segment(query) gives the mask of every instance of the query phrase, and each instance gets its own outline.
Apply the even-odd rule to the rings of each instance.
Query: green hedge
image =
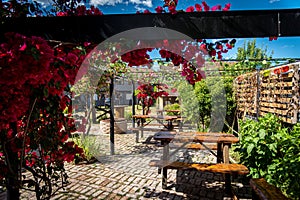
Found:
[[[240,121],[240,131],[239,129],[240,142],[236,149],[240,154],[240,161],[249,168],[251,177],[255,178],[264,177],[268,182],[277,186],[290,197],[294,199],[299,199],[300,195],[300,184],[299,186],[300,178],[300,124],[294,125],[291,129],[285,128],[277,117],[271,114],[268,114],[257,121],[251,120]]]

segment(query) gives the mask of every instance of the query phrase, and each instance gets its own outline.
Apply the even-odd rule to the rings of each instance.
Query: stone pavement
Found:
[[[209,200],[222,199],[232,199],[224,193],[224,180],[222,175],[192,171],[168,170],[168,189],[163,190],[161,186],[161,174],[158,174],[157,168],[148,166],[150,160],[156,159],[160,159],[163,149],[152,144],[135,143],[135,134],[129,133],[126,134],[119,134],[115,135],[115,148],[116,155],[112,156],[101,154],[98,155],[98,162],[91,164],[84,164],[78,165],[70,164],[66,164],[66,169],[68,173],[70,183],[64,190],[60,190],[52,199],[60,199],[64,200],[75,199],[115,200],[132,199],[139,200],[162,199],[174,200],[193,199]],[[251,189],[248,184],[250,182],[244,177],[234,177],[232,184],[234,190],[239,199],[251,199]],[[191,153],[199,159],[205,162],[215,162],[215,159],[207,152],[197,154]],[[21,199],[35,199],[34,194],[22,190]],[[109,136],[110,135],[98,135],[102,144],[109,144]],[[146,132],[142,141],[154,133]],[[186,151],[177,156],[179,157],[190,153]],[[5,199],[5,193],[1,193],[0,198]],[[109,145],[105,147],[108,153]]]

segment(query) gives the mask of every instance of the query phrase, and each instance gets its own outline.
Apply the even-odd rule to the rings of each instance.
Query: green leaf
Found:
[[[250,154],[251,154],[252,151],[254,147],[254,144],[252,143],[248,145],[250,146],[247,147],[247,153]]]
[[[269,147],[270,151],[275,152],[277,152],[277,143],[271,143],[273,144],[269,144]]]
[[[260,139],[265,139],[266,133],[267,132],[263,129],[260,129],[259,131],[259,135]]]

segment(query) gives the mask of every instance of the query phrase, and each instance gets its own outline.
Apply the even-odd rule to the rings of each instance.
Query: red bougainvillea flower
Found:
[[[197,12],[201,12],[202,10],[202,8],[200,4],[195,4],[195,7]]]
[[[159,6],[158,5],[155,9],[156,12],[158,13],[162,13],[164,11],[163,7]]]
[[[205,11],[209,11],[210,9],[210,8],[204,0],[202,3],[204,10]]]
[[[140,49],[131,51],[122,55],[121,58],[121,59],[123,62],[127,62],[129,66],[137,66],[144,65],[152,63],[152,61],[147,53],[148,51],[152,51],[152,49],[148,48],[144,48],[146,49]]]
[[[211,9],[211,11],[215,11],[220,10],[222,9],[221,5],[215,5],[217,6],[213,6]]]
[[[158,97],[164,96],[168,96],[168,93],[164,90],[168,88],[167,85],[163,84],[157,84],[143,83],[145,84],[140,84],[137,88],[137,97],[139,101],[143,107],[144,114],[148,114],[150,110],[149,108],[153,105]]]
[[[194,7],[193,6],[189,6],[186,10],[186,12],[194,12]]]
[[[230,10],[231,6],[230,2],[229,4],[228,2],[225,6],[225,8],[223,8],[223,11],[227,11]]]
[[[227,50],[228,49],[232,49],[232,45],[228,43],[226,43]]]
[[[67,106],[71,112],[70,99],[64,93],[73,80],[84,58],[83,53],[76,48],[69,48],[59,47],[54,49],[42,38],[33,36],[29,37],[14,33],[7,33],[5,43],[0,43],[0,64],[1,68],[0,73],[0,101],[1,103],[0,110],[2,114],[0,117],[0,128],[1,140],[8,141],[9,150],[16,153],[21,158],[21,153],[24,147],[24,165],[33,169],[45,163],[48,165],[64,160],[64,153],[69,152],[75,155],[77,151],[75,146],[67,151],[65,145],[70,133],[76,131],[74,121],[71,117],[63,112]],[[4,177],[3,173],[8,166],[3,166],[1,155],[0,158],[0,166],[1,168],[0,177]],[[59,148],[63,154],[57,154],[53,157],[50,156],[50,152],[57,152]],[[70,161],[75,158],[71,155],[67,155],[66,161]],[[33,112],[30,119],[32,122],[27,124],[31,108]],[[13,131],[11,124],[15,124],[17,130]],[[40,148],[38,158],[34,151]],[[0,151],[3,152],[2,145]]]
[[[168,9],[171,14],[175,14],[177,13],[176,8],[178,1],[179,0],[164,0],[165,4],[164,3],[164,7],[168,7]]]
[[[177,13],[176,9],[176,6],[168,6],[168,9],[171,14],[176,14]]]
[[[273,37],[269,37],[269,41],[277,40],[279,38],[275,36]]]

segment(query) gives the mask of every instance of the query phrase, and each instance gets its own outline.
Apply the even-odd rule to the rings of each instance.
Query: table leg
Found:
[[[222,151],[222,143],[217,143],[217,163],[221,163],[222,161],[223,152]]]
[[[229,148],[230,144],[223,144],[223,160],[225,164],[229,164]]]
[[[165,162],[169,161],[169,143],[161,143],[164,145],[163,148],[163,158],[162,158]],[[162,188],[165,189],[167,188],[167,169],[163,167],[162,170]]]
[[[179,131],[182,132],[183,130],[183,122],[180,118],[178,121]]]
[[[230,144],[223,144],[223,161],[225,164],[229,164],[229,148]],[[225,174],[225,192],[229,194],[231,193],[231,175],[229,174]]]
[[[143,138],[143,133],[144,123],[144,119],[141,119],[141,129],[142,127],[141,132],[141,138]]]
[[[168,123],[167,127],[168,125],[168,130],[170,131],[174,129],[173,124],[171,120],[170,121],[169,119]]]
[[[136,131],[136,143],[139,143],[139,131]]]

